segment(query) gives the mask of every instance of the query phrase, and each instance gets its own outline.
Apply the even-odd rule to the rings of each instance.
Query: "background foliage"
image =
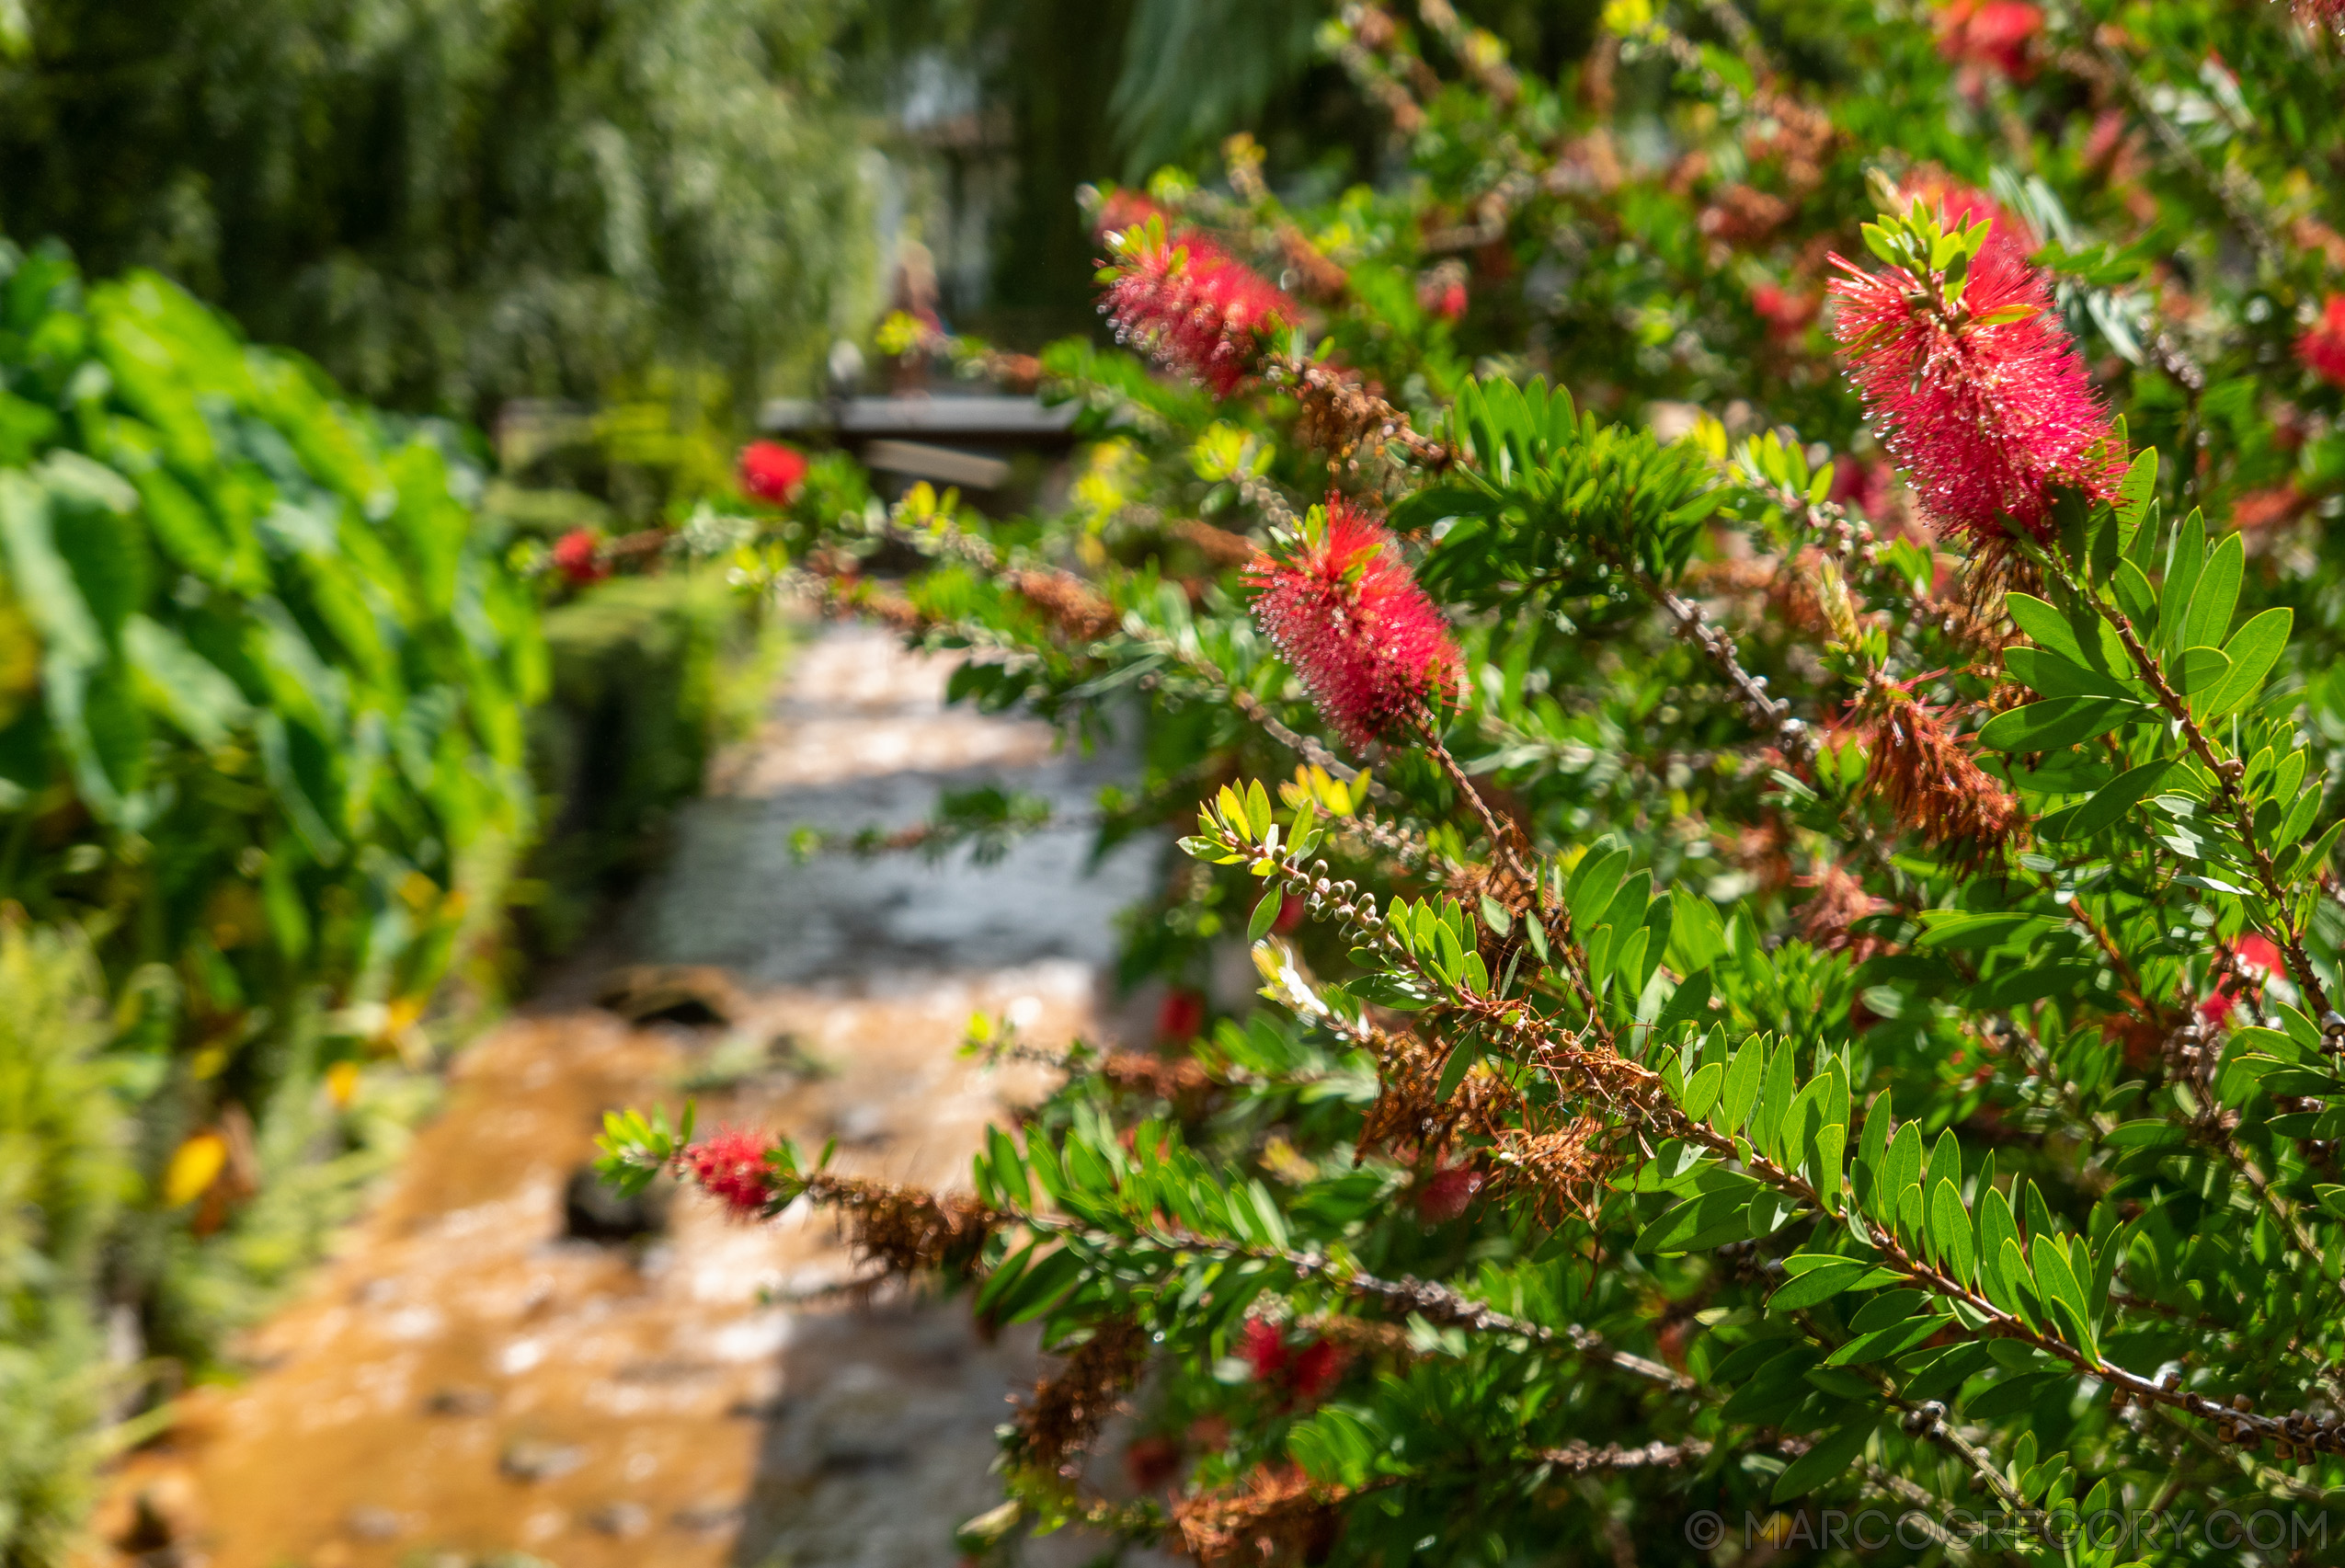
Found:
[[[0,727],[0,880],[14,1001],[6,1070],[21,1077],[9,1213],[38,1218],[12,1278],[27,1332],[24,1399],[51,1439],[11,1433],[8,1462],[66,1486],[95,1412],[136,1409],[150,1352],[196,1369],[315,1250],[391,1153],[427,1085],[367,1063],[432,1057],[423,1020],[452,971],[475,1002],[493,992],[505,889],[533,830],[523,721],[545,683],[534,593],[504,568],[471,510],[481,482],[445,429],[395,420],[349,405],[305,361],[245,345],[219,317],[154,274],[87,284],[60,249],[0,252],[0,631],[6,646],[5,727]],[[34,1562],[52,1551],[63,1508],[29,1497],[9,1535]],[[108,1321],[113,1367],[97,1361],[92,1319]],[[86,1182],[71,1203],[24,1183]],[[51,1124],[62,1100],[84,1121]]]
[[[715,0],[691,5],[537,0],[523,5],[283,0],[149,4],[29,0],[16,49],[0,53],[0,230],[26,241],[62,236],[100,274],[154,266],[228,311],[258,338],[301,348],[358,395],[407,408],[486,418],[509,395],[601,396],[642,382],[660,364],[715,368],[746,398],[805,378],[870,284],[864,194],[833,45],[844,7],[799,0]]]

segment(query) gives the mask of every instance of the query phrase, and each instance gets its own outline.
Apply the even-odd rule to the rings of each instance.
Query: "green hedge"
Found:
[[[0,956],[13,1021],[0,1027],[0,1222],[33,1228],[0,1233],[0,1288],[17,1314],[0,1387],[0,1562],[51,1560],[46,1493],[72,1490],[74,1442],[99,1408],[92,1324],[105,1305],[134,1312],[146,1349],[202,1371],[227,1329],[252,1316],[356,1204],[364,1176],[383,1167],[431,1086],[418,1075],[356,1073],[362,1061],[431,1054],[424,1024],[491,982],[511,872],[535,830],[526,715],[547,684],[535,593],[504,568],[474,521],[478,478],[446,428],[355,409],[300,359],[245,345],[220,318],[155,275],[86,285],[63,254],[0,246],[0,895],[10,922]],[[116,1123],[102,1135],[55,1122],[18,1083],[49,1083],[86,1056],[92,1088],[73,1108]],[[84,1166],[120,1211],[41,1194]],[[110,1011],[110,1025],[53,1023],[74,986]]]

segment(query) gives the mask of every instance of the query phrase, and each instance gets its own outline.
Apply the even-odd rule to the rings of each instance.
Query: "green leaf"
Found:
[[[2054,1388],[2070,1380],[2056,1371],[2032,1374],[2007,1374],[1964,1403],[1965,1413],[1974,1418],[1985,1420],[2014,1414],[2031,1407]]]
[[[2093,1363],[2099,1361],[2086,1295],[2068,1257],[2054,1237],[2040,1234],[2031,1239],[2030,1252],[2038,1286],[2049,1303],[2065,1318],[2078,1347]]]
[[[2006,595],[2005,607],[2017,626],[2040,648],[2057,655],[2079,666],[2091,667],[2096,662],[2088,657],[2071,623],[2053,605],[2039,598],[2014,591]]]
[[[1633,1245],[1636,1252],[1660,1254],[1701,1251],[1749,1237],[1748,1219],[1752,1197],[1759,1184],[1737,1177],[1731,1185],[1697,1196],[1673,1207],[1642,1230]]]
[[[1978,732],[1977,742],[1984,749],[2019,753],[2057,750],[2096,738],[2147,714],[2145,704],[2128,700],[2076,696],[2054,698],[2014,709],[1994,717]]]
[[[2161,589],[2159,613],[2161,645],[2170,651],[2190,646],[2184,635],[2189,621],[2190,605],[2205,558],[2206,534],[2202,516],[2195,509],[2189,518],[2177,525]]]
[[[1779,1504],[1799,1496],[1845,1474],[1863,1452],[1874,1426],[1870,1418],[1860,1418],[1825,1436],[1777,1477],[1769,1500]]]
[[[2218,647],[2198,647],[2186,649],[2173,660],[2168,670],[2168,679],[2176,691],[2184,695],[2195,695],[2209,692],[2225,677],[2231,668],[2229,659]]]
[[[1479,1054],[1476,1042],[1469,1036],[1453,1047],[1446,1062],[1436,1088],[1436,1101],[1446,1104],[1454,1093]]]
[[[2015,647],[2005,650],[2004,662],[2012,678],[2044,697],[2091,697],[2132,700],[2127,688],[2114,677],[2088,669],[2058,653],[2040,647]]]
[[[1687,1116],[1697,1120],[1703,1118],[1717,1100],[1725,1080],[1727,1066],[1722,1062],[1711,1062],[1699,1070],[1687,1082],[1683,1101],[1683,1108]]]
[[[1933,1249],[1946,1273],[1959,1283],[1970,1285],[1974,1265],[1973,1223],[1952,1182],[1940,1180],[1932,1186],[1928,1209],[1928,1230]]]
[[[1781,1159],[1781,1137],[1785,1119],[1797,1092],[1792,1043],[1785,1039],[1771,1051],[1756,1116],[1750,1127],[1753,1144],[1771,1158]]]
[[[1799,1203],[1788,1195],[1767,1186],[1751,1196],[1746,1215],[1747,1234],[1753,1238],[1762,1238],[1774,1233],[1799,1215]]]
[[[1865,1334],[1905,1323],[1924,1310],[1929,1299],[1928,1292],[1921,1288],[1908,1288],[1882,1291],[1866,1302],[1850,1316],[1848,1323],[1851,1333]]]
[[[2286,646],[2293,623],[2293,612],[2285,607],[2267,610],[2248,622],[2224,645],[2223,651],[2232,663],[2229,671],[2209,691],[2202,702],[2193,702],[2193,712],[2216,718],[2247,706],[2260,691],[2261,685]]]
[[[2244,543],[2239,533],[2228,533],[2208,555],[2190,601],[2190,612],[2183,630],[2182,647],[2222,647],[2229,628],[2241,584],[2244,563]]]
[[[1769,1312],[1782,1312],[1811,1308],[1859,1285],[1859,1281],[1878,1271],[1870,1264],[1849,1259],[1832,1259],[1826,1265],[1796,1276],[1779,1287],[1767,1299],[1767,1308]]]
[[[2041,1297],[2019,1242],[2006,1237],[2000,1243],[1997,1273],[2010,1299],[1996,1303],[2019,1314],[2022,1319],[2031,1321],[2033,1307]]]
[[[1877,1218],[1884,1223],[1894,1223],[1905,1193],[1919,1188],[1923,1156],[1922,1139],[1917,1123],[1909,1119],[1901,1126],[1889,1144]]]
[[[1269,933],[1284,904],[1285,895],[1283,888],[1275,885],[1267,889],[1253,910],[1247,930],[1248,943],[1262,941]]]
[[[2114,509],[2126,541],[2129,544],[2146,516],[2155,495],[2159,459],[2156,447],[2146,447],[2133,458],[2119,486]]]
[[[1593,931],[1597,917],[1609,908],[1619,891],[1631,858],[1626,848],[1604,852],[1592,848],[1575,869],[1566,887],[1564,899],[1576,929],[1584,934]]]
[[[2134,625],[2138,635],[2155,641],[2156,603],[2156,591],[2143,567],[2131,558],[2119,561],[2113,584],[2121,607]]]
[[[1024,1166],[1014,1143],[1001,1128],[989,1125],[986,1130],[989,1163],[993,1178],[1012,1202],[1022,1209],[1032,1209],[1033,1198]]]
[[[1706,967],[1680,981],[1653,1025],[1656,1033],[1664,1037],[1679,1024],[1700,1021],[1708,1016],[1708,1005],[1712,995],[1713,980],[1712,969]]]
[[[1266,839],[1275,822],[1271,802],[1259,779],[1249,781],[1244,800],[1247,823],[1251,830],[1253,841],[1259,843]]]
[[[1731,1061],[1713,1124],[1720,1131],[1731,1135],[1742,1129],[1757,1101],[1766,1062],[1766,1052],[1763,1039],[1747,1039],[1737,1048]]]
[[[2040,836],[2061,842],[2087,839],[2117,824],[2134,806],[2156,792],[2178,765],[2170,760],[2160,760],[2132,768],[2104,786],[2079,806],[2055,815],[2061,819],[2056,828],[2049,817],[2040,826]]]

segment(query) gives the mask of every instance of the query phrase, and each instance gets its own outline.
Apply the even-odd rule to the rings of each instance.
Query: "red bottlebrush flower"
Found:
[[[772,1196],[770,1173],[765,1157],[770,1142],[762,1134],[748,1129],[726,1127],[683,1150],[679,1159],[684,1169],[704,1192],[719,1199],[736,1217],[748,1218],[761,1214]]]
[[[581,527],[564,534],[552,548],[550,559],[555,568],[569,584],[582,585],[599,580],[609,575],[608,568],[599,557],[599,540],[592,531]]]
[[[1442,1224],[1461,1217],[1487,1180],[1480,1171],[1469,1166],[1438,1169],[1419,1185],[1414,1195],[1419,1218],[1428,1224]]]
[[[1926,511],[1941,526],[1982,542],[1997,539],[2006,514],[2042,539],[2052,532],[2051,502],[2054,486],[2072,486],[2098,498],[2113,498],[2123,470],[2105,408],[2091,387],[2078,352],[2057,323],[2046,278],[2030,266],[2006,219],[1997,219],[1972,269],[1961,312],[1950,322],[1932,307],[1937,285],[1898,267],[1869,274],[1836,254],[1831,259],[1847,273],[1830,285],[1838,303],[1832,327],[1883,445],[1911,477]],[[1988,324],[2007,309],[2026,315]]]
[[[2231,948],[2228,964],[2218,976],[2213,992],[2197,1009],[2202,1021],[2210,1025],[2219,1024],[2228,1017],[2243,996],[2259,988],[2263,979],[2280,970],[2284,959],[2277,945],[2260,933],[2245,933]]]
[[[1418,711],[1429,695],[1457,691],[1461,659],[1445,620],[1400,557],[1396,539],[1380,524],[1340,497],[1328,507],[1323,526],[1310,525],[1301,548],[1283,557],[1259,555],[1246,572],[1257,624],[1301,678],[1328,720],[1356,747],[1363,747]]]
[[[1461,319],[1470,306],[1466,269],[1462,264],[1452,259],[1439,264],[1420,275],[1417,285],[1417,297],[1421,309],[1452,322]]]
[[[1195,1037],[1203,1027],[1206,1017],[1206,1001],[1203,996],[1193,990],[1176,989],[1167,993],[1160,1006],[1157,1020],[1157,1030],[1160,1039],[1174,1043],[1185,1042]]]
[[[1295,1399],[1303,1402],[1313,1402],[1323,1396],[1340,1379],[1346,1357],[1342,1347],[1321,1337],[1297,1350],[1292,1357],[1287,1380]]]
[[[2293,0],[2293,9],[2298,20],[2307,28],[2317,29],[2326,29],[2345,32],[2345,0]]]
[[[738,456],[738,475],[742,490],[750,497],[779,506],[787,505],[795,496],[809,469],[808,460],[798,451],[778,442],[761,441],[749,443]]]
[[[1138,343],[1162,362],[1205,383],[1219,397],[1228,397],[1252,375],[1262,356],[1261,333],[1289,327],[1298,317],[1294,302],[1209,238],[1190,229],[1168,235],[1153,226],[1126,233],[1120,263],[1101,303],[1123,340]]]
[[[1939,50],[1944,57],[1973,73],[1990,68],[2013,80],[2024,81],[2032,74],[2033,63],[2030,55],[2031,40],[2043,30],[2044,14],[2038,6],[2017,0],[1954,0],[1938,15]],[[1976,87],[1974,79],[1965,87]]]
[[[1979,861],[2010,841],[2022,823],[2019,804],[1996,779],[1983,771],[1936,713],[1898,684],[1876,680],[1859,701],[1858,725],[1865,736],[1869,753],[1865,789],[1886,797],[1900,823],[1922,833],[1928,845],[1949,847],[1965,861]]]
[[[1275,1325],[1259,1318],[1249,1318],[1243,1325],[1240,1355],[1249,1365],[1255,1379],[1264,1381],[1276,1380],[1287,1368],[1289,1354],[1283,1332]]]
[[[2301,362],[2323,380],[2345,387],[2345,293],[2327,296],[2320,317],[2297,340],[2297,352]],[[2339,15],[2345,15],[2345,0],[2339,0]]]
[[[1300,1346],[1289,1346],[1283,1330],[1277,1325],[1254,1317],[1244,1323],[1239,1352],[1258,1381],[1275,1386],[1289,1401],[1313,1401],[1323,1395],[1340,1377],[1346,1358],[1341,1346],[1318,1337]]]
[[[1305,900],[1290,894],[1284,897],[1278,912],[1274,920],[1272,930],[1278,934],[1287,934],[1300,926],[1308,917],[1309,910]]]
[[[1767,325],[1769,336],[1778,340],[1796,339],[1818,314],[1821,301],[1813,295],[1791,292],[1774,283],[1761,283],[1751,291],[1750,300],[1753,309]]]

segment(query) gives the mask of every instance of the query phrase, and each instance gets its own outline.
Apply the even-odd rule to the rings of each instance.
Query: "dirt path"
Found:
[[[832,628],[800,650],[764,734],[721,763],[715,790],[684,814],[669,869],[637,899],[610,951],[642,963],[712,966],[690,985],[725,1021],[629,1023],[590,1001],[615,959],[579,963],[462,1059],[445,1111],[422,1131],[393,1187],[299,1300],[251,1337],[256,1375],[235,1389],[198,1393],[172,1448],[141,1459],[115,1510],[142,1491],[182,1532],[177,1562],[223,1568],[453,1568],[515,1551],[568,1568],[951,1563],[951,1528],[999,1498],[989,1469],[1005,1393],[1034,1377],[1031,1338],[979,1343],[959,1304],[855,1306],[801,1299],[854,1273],[829,1224],[795,1212],[770,1228],[737,1227],[696,1199],[675,1203],[663,1233],[622,1243],[566,1236],[565,1190],[608,1106],[699,1094],[704,1126],[728,1119],[840,1143],[843,1169],[923,1185],[961,1185],[985,1124],[1041,1087],[1028,1072],[987,1073],[955,1055],[971,1012],[1011,1013],[1034,1038],[1059,1041],[1092,1026],[1115,911],[1137,895],[1150,851],[1138,845],[1068,892],[1089,845],[1077,830],[1039,835],[991,866],[789,856],[789,829],[917,821],[943,786],[995,778],[1080,808],[1118,762],[1058,757],[1041,727],[942,709],[943,663],[912,659],[867,629]]]

